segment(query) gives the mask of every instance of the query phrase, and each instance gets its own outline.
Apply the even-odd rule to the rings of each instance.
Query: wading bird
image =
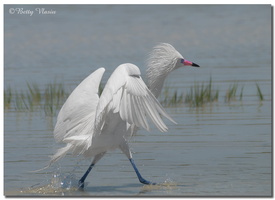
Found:
[[[74,155],[82,155],[85,157],[94,157],[93,161],[84,175],[79,181],[79,187],[83,189],[85,179],[95,164],[104,156],[106,152],[118,148],[125,154],[131,163],[135,171],[140,182],[144,184],[156,184],[144,179],[139,172],[133,160],[128,144],[129,139],[136,133],[139,128],[143,128],[149,131],[148,117],[160,131],[164,132],[168,130],[161,117],[162,116],[175,123],[164,110],[156,98],[159,96],[165,79],[170,72],[185,65],[199,67],[198,65],[187,60],[171,45],[166,43],[161,43],[154,48],[150,55],[148,62],[147,76],[148,80],[148,88],[143,81],[139,68],[134,65],[129,63],[123,64],[117,67],[108,80],[99,98],[98,90],[101,79],[105,70],[104,68],[100,68],[94,72],[81,82],[70,95],[62,107],[58,115],[54,133],[55,141],[68,144],[59,150],[52,157],[49,166],[70,152]]]

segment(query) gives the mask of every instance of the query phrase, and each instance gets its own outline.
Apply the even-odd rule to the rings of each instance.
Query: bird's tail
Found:
[[[38,170],[32,171],[30,172],[38,172],[46,169],[52,165],[52,163],[53,163],[59,160],[65,156],[68,152],[72,152],[74,154],[72,155],[77,155],[84,154],[85,151],[91,146],[92,138],[92,137],[88,135],[83,135],[85,136],[73,136],[62,140],[68,144],[65,147],[61,148],[52,156],[51,155],[51,159],[49,163],[46,167],[43,168]]]
[[[73,146],[69,149],[72,150],[73,155],[79,155],[84,154],[84,152],[88,150],[92,143],[92,136],[90,135],[82,135],[78,136],[72,136],[65,139],[63,141],[72,145]]]
[[[51,155],[51,159],[49,165],[49,166],[53,163],[59,160],[65,156],[73,147],[73,145],[69,143],[66,143],[68,144],[64,147],[59,149],[58,150],[52,157]]]
[[[51,155],[51,159],[49,163],[46,167],[43,168],[38,170],[32,171],[30,172],[38,172],[46,169],[52,165],[52,163],[53,163],[59,160],[65,156],[69,151],[73,149],[73,145],[69,143],[65,146],[66,147],[60,148],[52,157]]]

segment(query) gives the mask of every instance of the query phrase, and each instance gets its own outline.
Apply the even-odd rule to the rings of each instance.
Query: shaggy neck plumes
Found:
[[[172,46],[171,45],[166,43],[162,43],[162,44],[156,46],[151,53],[147,62],[148,67],[146,72],[148,84],[148,87],[155,96],[156,98],[160,95],[165,79],[169,73],[180,66],[180,59],[183,58],[181,54]]]

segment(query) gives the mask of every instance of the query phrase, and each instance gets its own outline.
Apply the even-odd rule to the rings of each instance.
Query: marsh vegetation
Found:
[[[25,90],[19,91],[8,86],[4,91],[4,107],[5,111],[14,111],[23,112],[27,111],[31,112],[40,110],[44,112],[46,116],[51,116],[56,115],[59,110],[70,94],[71,92],[61,83],[51,83],[47,84],[44,88],[39,87],[37,83],[28,83],[27,81],[26,85]],[[172,87],[166,86],[165,87],[160,97],[160,101],[163,106],[168,107],[178,106],[182,104],[188,106],[197,108],[213,104],[214,103],[220,103],[219,99],[224,99],[224,103],[229,103],[233,101],[243,101],[244,85],[241,85],[237,82],[228,86],[225,94],[221,94],[217,86],[214,86],[211,76],[208,82],[195,82],[190,88],[185,91],[174,90]],[[264,101],[264,96],[258,83],[255,83],[255,93],[258,97],[259,102]],[[103,88],[102,83],[99,90],[101,94]]]

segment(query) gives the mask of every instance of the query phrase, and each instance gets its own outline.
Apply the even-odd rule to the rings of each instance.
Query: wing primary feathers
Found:
[[[140,115],[140,119],[143,123],[146,130],[150,131],[150,128],[147,121],[146,117],[143,116],[147,115],[144,113],[146,113],[143,106],[142,105],[141,101],[142,101],[141,97],[136,97],[136,101],[139,109],[138,110],[138,111]]]
[[[148,102],[149,101],[144,100],[146,101],[142,101],[142,103],[145,108],[146,112],[150,118],[159,130],[163,132],[165,131],[165,128],[162,127],[161,124],[157,118],[158,115],[155,115],[154,111],[153,111]]]
[[[156,107],[159,113],[175,124],[176,124],[178,123],[174,121],[166,112],[163,108],[162,106],[156,98],[149,90],[148,88],[146,89],[149,91],[150,95],[150,96],[154,101],[156,103]]]
[[[122,120],[127,121],[127,105],[126,101],[127,102],[126,98],[126,94],[125,89],[123,89],[122,96],[120,104],[120,113]]]
[[[131,98],[131,94],[127,93],[126,96],[128,109],[127,107],[128,117],[127,123],[128,122],[129,124],[133,124],[133,118],[132,105]]]
[[[136,126],[146,128],[144,129],[148,130],[148,128],[145,123],[144,123],[142,119],[143,119],[142,114],[140,113],[141,111],[142,110],[138,108],[137,97],[131,96],[132,99],[131,100],[133,107],[132,105],[133,110],[134,118],[137,123]]]

